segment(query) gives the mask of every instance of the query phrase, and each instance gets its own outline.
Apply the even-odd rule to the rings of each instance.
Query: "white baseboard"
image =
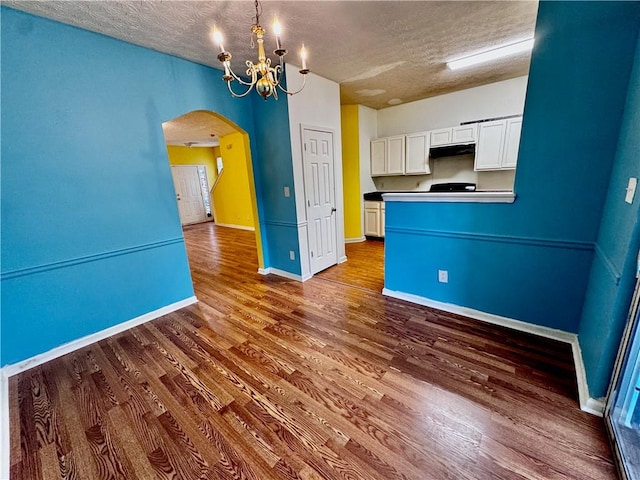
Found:
[[[135,318],[67,343],[43,353],[17,363],[6,366],[0,369],[0,479],[8,480],[10,473],[10,442],[9,389],[9,377],[17,374],[109,337],[197,302],[197,298],[192,296]]]
[[[215,222],[215,225],[223,227],[232,228],[243,230],[251,231],[255,231],[255,227],[251,226],[238,225],[234,224],[219,223]]]
[[[301,282],[307,281],[309,279],[313,276],[312,274],[300,275],[291,273],[286,271],[271,267],[266,268],[259,268],[258,273],[262,275],[267,275],[272,274],[293,280]]]
[[[462,315],[488,323],[509,328],[562,342],[571,345],[578,389],[579,401],[581,410],[594,415],[602,417],[604,410],[604,403],[600,400],[589,397],[589,393],[583,360],[577,334],[547,327],[537,325],[457,305],[437,301],[424,297],[384,288],[382,293],[387,296],[430,307],[451,313]]]
[[[340,264],[345,263],[347,260],[347,256],[346,255],[339,258],[337,263]]]
[[[358,243],[366,241],[366,237],[362,236],[361,237],[349,238],[345,238],[345,243]]]
[[[193,296],[174,303],[132,319],[100,331],[69,342],[45,352],[14,364],[4,366],[1,370],[6,377],[10,377],[84,347],[119,333],[197,302],[197,298]]]

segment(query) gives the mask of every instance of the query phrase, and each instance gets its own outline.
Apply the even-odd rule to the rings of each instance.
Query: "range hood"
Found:
[[[465,144],[451,145],[438,147],[434,147],[430,148],[429,153],[429,158],[434,159],[439,158],[456,156],[463,155],[475,155],[475,144],[474,143],[470,144]]]

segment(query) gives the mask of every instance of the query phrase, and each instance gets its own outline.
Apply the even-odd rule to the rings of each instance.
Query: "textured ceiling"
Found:
[[[162,126],[166,143],[170,145],[203,146],[215,146],[219,144],[219,137],[239,131],[210,112],[202,111],[194,111],[181,116],[169,121],[165,122]]]
[[[528,74],[530,55],[523,54],[484,66],[453,72],[445,68],[447,60],[533,35],[537,6],[537,1],[277,1],[264,1],[261,22],[268,32],[265,38],[267,50],[275,48],[273,36],[269,32],[273,16],[277,15],[284,27],[282,37],[284,46],[289,49],[288,62],[298,64],[297,50],[303,41],[309,52],[308,66],[314,73],[340,83],[342,104],[359,103],[377,109]],[[225,34],[225,48],[233,54],[232,65],[238,73],[243,73],[244,59],[255,59],[255,50],[250,49],[250,29],[254,14],[253,1],[115,1],[25,1],[3,0],[2,4],[208,65],[220,68],[215,49],[210,40],[210,31],[215,23]],[[298,79],[289,79],[295,87]]]

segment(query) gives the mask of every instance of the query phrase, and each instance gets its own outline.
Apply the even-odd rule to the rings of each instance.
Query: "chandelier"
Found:
[[[256,91],[266,100],[271,94],[277,100],[278,96],[277,88],[290,96],[300,92],[306,84],[306,75],[310,72],[306,65],[307,53],[303,43],[300,51],[301,67],[299,73],[304,76],[302,86],[296,91],[289,91],[281,85],[284,71],[284,57],[288,51],[282,47],[280,38],[281,32],[281,26],[277,20],[274,21],[273,28],[276,38],[276,49],[272,52],[279,57],[279,64],[271,67],[271,60],[265,56],[264,39],[265,30],[260,24],[261,6],[258,0],[255,0],[255,22],[251,28],[251,47],[255,47],[254,38],[258,49],[258,60],[256,64],[250,60],[246,60],[246,75],[249,79],[248,83],[233,72],[230,61],[232,57],[231,53],[224,49],[222,32],[214,27],[212,34],[213,41],[218,44],[220,51],[217,57],[224,67],[223,81],[225,81],[232,96],[238,98],[246,96],[255,86]],[[247,88],[242,94],[234,92],[231,85],[234,80]]]

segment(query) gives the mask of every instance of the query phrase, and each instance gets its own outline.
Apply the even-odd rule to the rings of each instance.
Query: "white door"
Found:
[[[183,225],[202,222],[207,220],[199,175],[197,166],[173,166],[171,167],[181,223]]]
[[[311,273],[314,274],[331,266],[337,264],[336,231],[334,163],[333,138],[332,133],[304,128],[303,133],[304,151],[303,162],[304,166],[305,192],[309,233],[309,249]]]

